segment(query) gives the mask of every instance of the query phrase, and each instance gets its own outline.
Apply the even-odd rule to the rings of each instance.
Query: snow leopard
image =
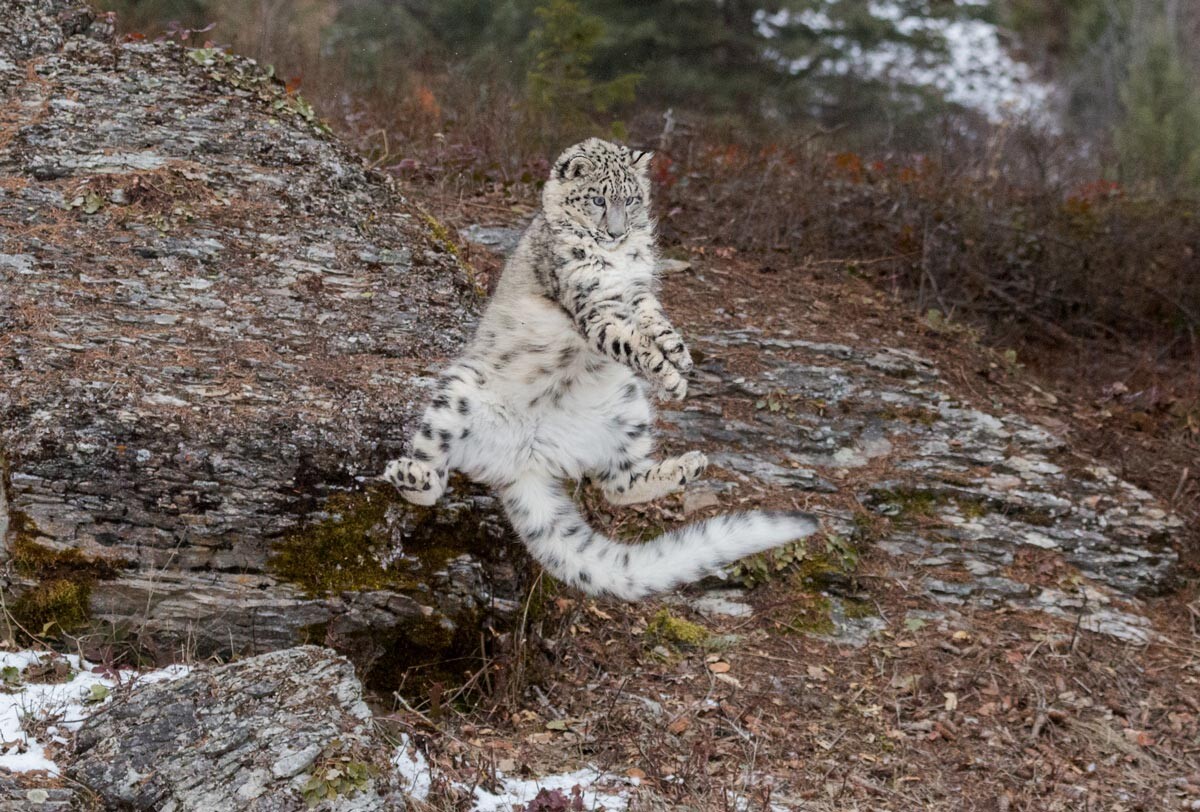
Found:
[[[709,461],[699,450],[662,460],[653,460],[655,413],[647,389],[665,400],[683,400],[693,362],[681,336],[668,319],[657,296],[655,224],[650,211],[650,153],[593,138],[568,148],[554,161],[541,193],[542,205],[507,262],[466,351],[440,374],[433,396],[411,440],[411,455],[390,461],[383,475],[411,503],[431,506],[443,493],[452,469],[496,492],[514,529],[533,557],[554,577],[587,593],[635,600],[694,581],[738,559],[814,533],[818,523],[812,515],[796,512],[753,512],[721,516],[678,529],[639,545],[615,541],[590,527],[564,483],[569,480],[594,484],[613,505],[639,504],[677,491],[703,474]]]

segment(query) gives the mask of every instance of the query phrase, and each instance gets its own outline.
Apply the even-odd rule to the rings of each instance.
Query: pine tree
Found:
[[[1117,129],[1115,141],[1123,174],[1137,180],[1153,183],[1161,189],[1176,193],[1200,193],[1200,98],[1195,77],[1184,60],[1177,41],[1161,18],[1138,49],[1120,94],[1125,116]]]
[[[527,78],[529,104],[533,110],[552,120],[557,128],[567,131],[584,127],[595,114],[608,112],[618,105],[633,101],[640,73],[624,72],[606,81],[595,81],[590,69],[594,53],[605,31],[604,23],[597,17],[583,13],[573,0],[551,0],[534,10],[540,24],[530,33],[530,42],[533,48],[533,63]]]

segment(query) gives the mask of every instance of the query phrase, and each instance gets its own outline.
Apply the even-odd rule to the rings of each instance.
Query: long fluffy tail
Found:
[[[681,528],[642,544],[621,544],[591,529],[557,480],[527,476],[502,490],[502,500],[513,526],[534,557],[556,578],[592,594],[608,593],[631,601],[701,578],[738,559],[813,534],[819,528],[815,516],[796,512],[730,514]]]

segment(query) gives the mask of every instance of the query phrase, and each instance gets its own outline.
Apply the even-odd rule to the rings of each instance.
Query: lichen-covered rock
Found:
[[[376,734],[351,664],[326,648],[306,646],[266,654],[212,669],[197,669],[180,679],[149,684],[105,706],[85,723],[76,736],[76,754],[67,775],[99,798],[103,808],[173,812],[232,810],[286,812],[311,809],[361,812],[404,809],[389,766],[390,749]]]
[[[77,807],[78,796],[73,788],[55,786],[43,780],[26,778],[23,773],[10,774],[0,768],[0,812],[64,812]]]
[[[428,556],[389,579],[319,590],[272,565],[296,538],[332,519],[361,534],[307,565],[327,572],[363,569],[344,556],[369,556],[376,571],[406,560],[413,541],[399,504],[369,521],[329,504],[332,495],[363,497],[364,486],[399,449],[435,366],[462,344],[477,311],[476,283],[426,215],[329,134],[307,105],[248,59],[167,42],[115,42],[107,20],[76,0],[0,0],[0,503],[4,588],[26,595],[30,623],[80,626],[82,620],[133,629],[143,647],[169,652],[187,638],[201,654],[261,651],[295,644],[336,629],[339,642],[355,629],[382,621],[378,607],[365,611],[358,589],[393,589],[443,628],[475,623],[480,609],[512,597],[506,584],[468,577],[469,601],[435,598],[434,584],[468,574],[447,562],[480,552],[443,537],[436,562]],[[50,559],[66,550],[103,565],[62,575]],[[18,544],[43,548],[32,565],[13,552]],[[503,543],[486,546],[503,558]]]
[[[853,482],[860,504],[889,519],[890,531],[873,541],[917,572],[922,591],[941,603],[977,608],[1003,607],[1041,612],[1079,622],[1081,628],[1140,644],[1151,639],[1150,623],[1137,610],[1137,597],[1169,590],[1179,557],[1171,545],[1182,520],[1167,513],[1152,495],[1131,485],[1084,456],[1074,454],[1050,434],[1019,415],[979,411],[952,394],[933,363],[905,350],[855,347],[764,335],[747,330],[703,337],[693,343],[703,356],[689,408],[662,415],[690,442],[711,442],[721,447],[709,456],[714,464],[772,485],[813,492],[840,490],[830,482]],[[752,378],[731,374],[720,360],[727,347],[754,347],[765,370]],[[1052,587],[1028,567],[1013,566],[1037,554],[1060,560],[1072,570],[1062,575],[1067,589]],[[735,396],[759,398],[753,423],[725,418],[721,402]],[[823,510],[833,531],[858,536],[860,519],[833,503]]]

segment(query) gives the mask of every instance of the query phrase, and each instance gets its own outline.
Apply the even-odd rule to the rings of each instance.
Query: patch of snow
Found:
[[[941,43],[944,49],[919,47],[907,42],[885,42],[866,48],[852,41],[835,14],[841,0],[824,0],[823,7],[798,11],[757,12],[753,18],[759,35],[768,40],[778,37],[780,29],[798,24],[817,34],[841,54],[837,57],[823,57],[815,69],[816,75],[851,75],[892,84],[935,89],[949,102],[978,111],[994,122],[1020,116],[1042,126],[1053,127],[1052,87],[1038,80],[1029,65],[1013,58],[1005,46],[998,26],[974,16],[989,5],[989,0],[955,0],[958,13],[945,16],[914,12],[895,0],[872,0],[867,9],[873,18],[891,24],[900,36]],[[813,69],[813,57],[785,60],[777,49],[765,48],[766,57],[778,60],[796,75]]]
[[[98,702],[87,702],[95,686],[102,686],[110,691],[120,686],[178,678],[189,672],[186,666],[172,666],[161,670],[121,677],[121,681],[94,672],[94,665],[76,656],[26,650],[0,653],[0,669],[14,668],[21,675],[27,668],[57,659],[65,660],[71,671],[71,678],[66,682],[55,684],[21,681],[13,686],[0,683],[0,769],[6,768],[15,772],[42,771],[55,775],[59,773],[57,764],[47,755],[46,747],[50,745],[66,745],[68,740],[65,734],[77,730],[90,713],[110,700],[109,696]],[[46,724],[39,738],[30,735],[21,728],[24,720]]]
[[[419,801],[424,801],[428,796],[434,778],[432,769],[424,755],[411,741],[407,735],[401,734],[401,741],[392,760],[402,781],[401,787],[406,795]]]
[[[581,789],[581,798],[584,808],[590,810],[604,809],[610,812],[619,812],[627,809],[628,801],[623,794],[599,791],[594,788],[605,782],[605,776],[590,767],[575,772],[532,779],[508,778],[497,772],[497,779],[501,785],[498,793],[493,793],[479,787],[475,788],[475,804],[472,812],[511,812],[517,804],[528,805],[542,789],[550,791],[559,790],[566,796],[570,798],[572,788],[578,785]]]
[[[628,807],[628,799],[625,793],[625,780],[605,775],[590,767],[573,772],[530,779],[506,777],[500,772],[496,773],[497,791],[493,792],[478,786],[473,789],[474,801],[471,812],[512,812],[517,805],[527,805],[543,790],[552,791],[559,790],[569,798],[573,787],[580,786],[582,801],[585,809],[624,812]],[[392,762],[402,780],[402,788],[409,797],[419,801],[426,801],[437,776],[426,758],[407,736],[403,736]],[[471,789],[460,783],[450,782],[452,787],[465,791]]]

